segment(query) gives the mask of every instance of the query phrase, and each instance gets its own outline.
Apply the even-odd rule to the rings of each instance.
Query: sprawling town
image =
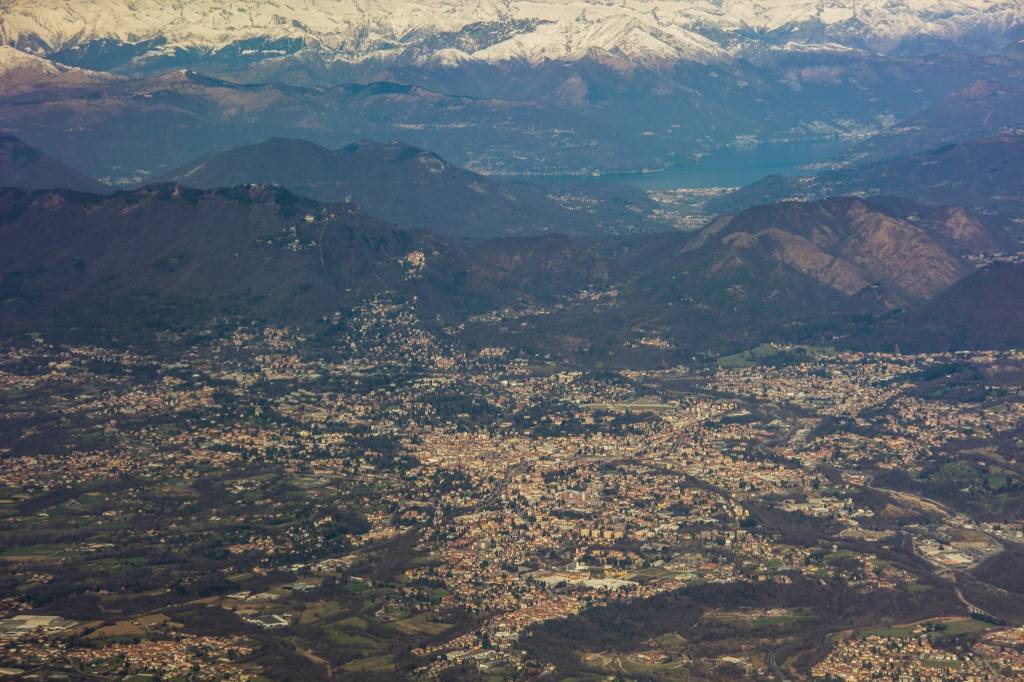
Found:
[[[829,348],[765,345],[733,355],[644,370],[586,369],[504,347],[459,348],[420,323],[414,306],[376,298],[336,325],[329,341],[295,329],[229,321],[189,334],[169,332],[150,353],[125,344],[67,343],[32,334],[0,346],[0,561],[0,677],[15,679],[214,679],[640,679],[1003,680],[1024,677],[1021,591],[1024,562],[1024,351],[916,355],[855,353]]]

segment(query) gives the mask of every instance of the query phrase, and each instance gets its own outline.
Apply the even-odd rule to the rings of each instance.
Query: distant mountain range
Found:
[[[559,354],[583,362],[616,363],[628,358],[657,363],[701,352],[723,352],[773,339],[878,344],[897,337],[891,311],[941,299],[946,287],[961,305],[970,295],[955,294],[957,282],[972,279],[967,255],[992,248],[998,237],[963,211],[931,209],[899,200],[835,199],[761,207],[716,221],[698,233],[654,233],[575,239],[560,235],[505,238],[461,245],[429,231],[409,230],[379,222],[346,203],[320,203],[265,184],[203,191],[169,183],[103,197],[64,190],[28,192],[12,189],[0,191],[0,238],[7,247],[0,259],[0,316],[9,329],[112,330],[143,334],[168,325],[193,328],[219,316],[274,320],[311,328],[375,294],[415,302],[425,321],[468,346],[502,344]],[[974,337],[968,328],[956,345],[996,337]],[[999,298],[976,303],[996,310],[1008,302]],[[876,318],[886,334],[865,333]]]
[[[816,140],[845,141],[850,145],[871,135],[885,135],[885,149],[906,153],[943,143],[966,107],[978,123],[1021,124],[1014,97],[971,95],[978,83],[1024,83],[1024,51],[1009,50],[988,54],[944,54],[910,57],[802,44],[730,53],[730,59],[703,62],[681,61],[666,67],[638,66],[625,71],[591,56],[572,61],[465,62],[453,69],[436,63],[310,61],[300,57],[261,60],[255,63],[187,62],[191,67],[170,69],[181,60],[113,73],[85,69],[99,65],[80,59],[78,68],[6,47],[6,62],[20,66],[0,72],[0,127],[37,146],[59,145],[66,160],[97,178],[124,186],[161,176],[215,149],[261,142],[272,137],[301,137],[333,149],[357,139],[398,140],[435,152],[458,166],[489,174],[581,174],[655,170],[692,162],[708,150],[764,144],[792,145]],[[998,92],[1015,92],[1010,85],[990,85]]]
[[[92,175],[130,185],[164,175],[214,149],[260,142],[272,137],[302,137],[334,148],[360,138],[387,140],[400,139],[436,151],[460,166],[513,170],[526,167],[575,168],[582,162],[612,165],[618,162],[642,164],[641,158],[654,153],[655,142],[639,137],[635,145],[599,121],[543,103],[450,95],[420,87],[387,82],[304,88],[275,84],[241,84],[210,78],[191,71],[174,71],[142,79],[117,79],[101,83],[67,85],[46,76],[32,92],[0,92],[0,126],[36,146],[60,147],[64,158]]]
[[[1024,237],[1019,221],[1024,218],[1024,128],[993,136],[950,143],[934,149],[835,171],[826,171],[814,176],[792,178],[773,176],[711,201],[706,208],[709,212],[732,212],[754,205],[789,199],[816,199],[839,195],[894,195],[933,205],[959,205],[987,218],[992,225],[1002,225],[1009,237]],[[1002,244],[1009,249],[1013,244]]]
[[[858,148],[867,161],[879,161],[912,153],[921,152],[944,145],[984,137],[989,137],[1024,128],[1019,112],[1024,105],[1024,80],[1011,68],[999,77],[982,79],[955,90],[940,101],[930,104],[917,113],[889,129],[867,139]],[[1024,51],[1014,51],[1014,55],[1024,55]]]
[[[546,188],[530,184],[497,181],[452,165],[435,154],[401,143],[385,144],[363,141],[333,151],[308,141],[278,138],[258,144],[238,147],[204,157],[169,174],[167,179],[203,189],[253,183],[279,185],[301,195],[327,202],[351,200],[367,213],[410,229],[428,229],[439,233],[477,238],[553,232],[595,234],[668,229],[668,225],[650,218],[655,205],[643,191],[623,186]]]
[[[567,61],[594,59],[621,69],[687,61],[702,63],[731,61],[736,53],[767,47],[783,47],[793,42],[817,44],[833,50],[866,49],[881,52],[923,52],[946,46],[1002,45],[1019,36],[1024,10],[1020,3],[991,0],[860,1],[832,0],[732,0],[706,3],[671,0],[620,0],[611,4],[594,0],[440,0],[428,4],[411,0],[261,2],[196,0],[172,5],[156,0],[83,0],[72,7],[58,0],[5,0],[0,18],[0,35],[6,43],[84,65],[130,66],[148,62],[167,63],[189,59],[253,62],[314,57],[324,62],[441,64]]]
[[[493,179],[453,166],[433,153],[404,144],[362,141],[334,151],[304,140],[276,138],[258,144],[238,147],[210,155],[179,169],[161,180],[203,190],[250,184],[273,185],[321,202],[355,204],[366,213],[409,230],[430,230],[436,233],[479,240],[504,236],[552,233],[597,235],[674,229],[669,218],[658,213],[656,204],[644,191],[624,185],[569,184],[545,186]],[[64,188],[102,194],[114,189],[81,173],[10,135],[0,135],[0,187],[31,189]]]

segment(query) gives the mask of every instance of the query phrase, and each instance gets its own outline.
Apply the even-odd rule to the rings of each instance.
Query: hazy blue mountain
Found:
[[[0,187],[14,187],[24,189],[64,188],[88,192],[101,193],[109,191],[109,187],[34,148],[27,145],[16,137],[0,134]]]
[[[248,183],[277,184],[299,194],[327,202],[351,200],[371,215],[413,229],[429,229],[439,233],[471,237],[486,237],[553,232],[594,234],[668,228],[649,217],[655,205],[643,192],[625,187],[592,188],[540,187],[524,183],[498,181],[454,166],[433,153],[401,143],[379,143],[363,141],[332,150],[307,141],[277,138],[257,144],[237,147],[199,159],[171,173],[167,179],[202,188],[224,187]]]
[[[69,85],[43,78],[31,90],[0,93],[0,125],[32,144],[58,143],[66,160],[95,176],[125,185],[159,177],[215,149],[257,143],[272,137],[301,137],[334,149],[357,139],[398,140],[433,151],[457,166],[488,174],[590,174],[596,172],[653,170],[688,161],[709,150],[762,143],[797,144],[812,140],[855,140],[890,130],[892,121],[913,119],[922,109],[980,81],[1020,81],[1022,58],[1011,55],[938,55],[931,57],[900,57],[859,51],[771,47],[741,58],[706,63],[689,61],[625,71],[599,60],[459,64],[456,68],[431,63],[404,65],[334,63],[314,68],[304,62],[272,61],[255,70],[209,70],[225,77],[216,79],[193,70],[172,70],[142,77]],[[1020,109],[1006,108],[1008,120]]]
[[[1015,239],[1022,234],[1017,219],[1024,215],[1024,135],[1013,130],[999,135],[951,143],[929,150],[806,177],[791,178],[772,176],[709,202],[707,209],[713,212],[730,212],[754,205],[788,199],[815,199],[839,195],[893,195],[932,205],[956,205],[966,207],[977,214],[987,216],[992,224],[1002,226],[1007,236]],[[1002,242],[1001,247],[1011,248],[1012,244]]]

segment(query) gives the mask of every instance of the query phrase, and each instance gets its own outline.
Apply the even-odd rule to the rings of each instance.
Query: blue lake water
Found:
[[[797,176],[816,174],[816,170],[806,168],[810,164],[818,164],[840,159],[850,147],[849,143],[832,140],[801,143],[765,144],[747,148],[723,148],[712,152],[695,161],[680,163],[663,170],[652,172],[605,173],[598,175],[566,175],[534,176],[518,178],[536,184],[620,183],[635,186],[646,190],[662,190],[688,188],[730,187],[747,185],[769,175]]]

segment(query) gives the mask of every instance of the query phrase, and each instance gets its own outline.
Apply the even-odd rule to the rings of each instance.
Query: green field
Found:
[[[13,559],[50,558],[56,557],[66,550],[64,547],[58,545],[39,544],[6,549],[0,552],[0,557]]]
[[[356,673],[390,673],[394,671],[394,663],[392,657],[388,656],[372,656],[351,661],[342,666],[343,670]]]
[[[927,632],[923,626],[930,624],[940,626],[930,632],[934,634],[946,636],[968,634],[982,632],[991,629],[992,625],[970,618],[956,618],[952,619],[937,619],[916,623],[864,629],[856,632],[855,637],[862,638],[873,635],[889,638],[906,638]]]
[[[793,361],[831,355],[835,354],[835,349],[830,347],[804,346],[799,346],[780,348],[765,343],[754,348],[734,354],[720,357],[717,364],[724,369],[737,369],[751,367],[766,360],[789,355]]]
[[[356,648],[362,650],[375,650],[382,647],[382,643],[378,640],[362,634],[358,634],[338,627],[334,624],[325,628],[325,632],[332,641],[342,646]]]
[[[449,629],[452,625],[445,623],[440,623],[428,621],[429,614],[422,613],[409,618],[391,623],[391,625],[406,634],[419,634],[431,636],[439,635]]]

